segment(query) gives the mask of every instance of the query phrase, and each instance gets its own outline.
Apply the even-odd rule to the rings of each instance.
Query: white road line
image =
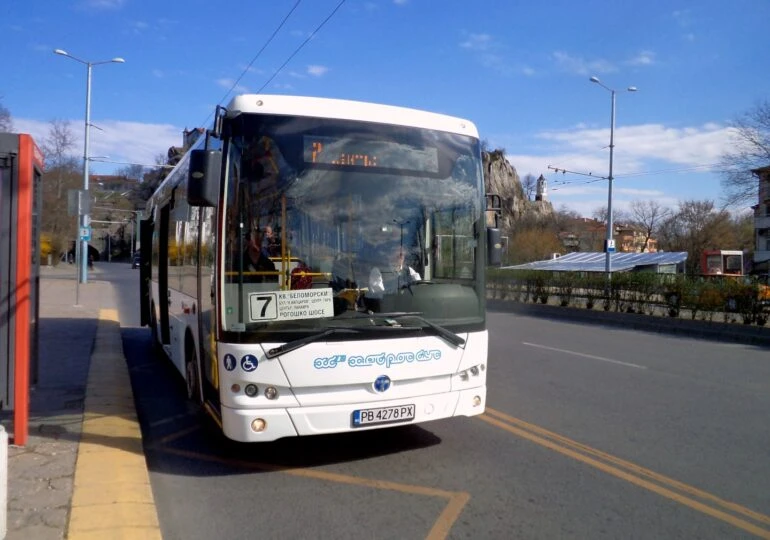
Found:
[[[602,357],[578,352],[556,348],[538,344],[526,342],[521,342],[525,345],[537,348],[549,350],[573,355],[582,357],[616,364],[639,369],[647,369],[647,367],[635,364],[612,359]]]

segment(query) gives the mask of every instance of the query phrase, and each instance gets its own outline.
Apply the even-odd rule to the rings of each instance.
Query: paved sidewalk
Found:
[[[114,293],[110,283],[99,280],[99,266],[89,272],[89,283],[79,285],[79,305],[75,307],[75,269],[70,264],[55,268],[41,267],[38,377],[31,391],[29,437],[25,447],[10,446],[8,452],[8,491],[7,540],[40,540],[70,538],[161,538],[147,470],[121,338]],[[5,412],[2,418],[7,431],[12,434],[12,413]]]

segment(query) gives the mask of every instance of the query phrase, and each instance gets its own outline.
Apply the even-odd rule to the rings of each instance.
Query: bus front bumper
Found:
[[[222,425],[224,433],[228,438],[242,442],[267,442],[286,437],[326,434],[374,429],[402,425],[414,424],[457,416],[474,416],[484,413],[486,398],[486,386],[397,400],[388,400],[366,403],[293,408],[257,409],[234,409],[222,406]],[[375,411],[383,413],[382,418],[371,424],[362,423],[361,418],[367,416],[372,420],[372,412],[364,413],[360,411]],[[415,417],[404,420],[399,413],[392,415],[383,414],[393,411],[407,411]]]

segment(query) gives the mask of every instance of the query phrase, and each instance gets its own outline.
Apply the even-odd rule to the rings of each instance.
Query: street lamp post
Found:
[[[614,250],[613,239],[613,218],[612,201],[613,179],[613,164],[614,142],[615,117],[616,95],[616,91],[603,84],[596,76],[591,76],[590,81],[599,85],[611,93],[611,121],[610,132],[609,155],[608,190],[607,221],[605,248],[605,270],[609,279],[612,271],[611,260],[611,254]],[[629,93],[637,91],[637,87],[631,86],[626,89]]]
[[[89,147],[90,125],[90,111],[92,67],[96,65],[112,63],[124,63],[125,59],[118,57],[109,60],[94,62],[86,61],[72,55],[61,49],[55,49],[54,53],[69,58],[87,66],[87,78],[86,99],[85,122],[83,163],[83,189],[87,197],[89,186]],[[88,254],[88,240],[82,239],[80,242],[80,267],[78,283],[87,283]],[[79,200],[78,210],[79,216],[79,229],[85,229],[89,227],[89,211],[82,209],[82,201]],[[77,235],[80,236],[80,230]]]

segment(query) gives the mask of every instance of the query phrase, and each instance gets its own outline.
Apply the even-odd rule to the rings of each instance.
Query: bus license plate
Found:
[[[352,422],[354,427],[359,427],[378,424],[402,422],[414,420],[415,416],[415,405],[405,405],[368,409],[357,410],[353,411]]]

